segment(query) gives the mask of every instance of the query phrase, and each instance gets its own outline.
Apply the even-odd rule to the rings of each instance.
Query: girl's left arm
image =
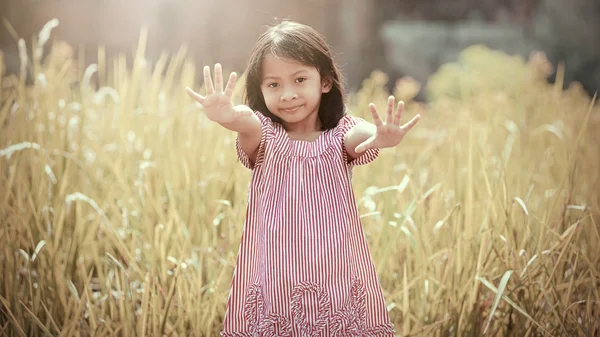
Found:
[[[357,147],[372,137],[376,134],[377,128],[374,124],[365,121],[356,125],[349,130],[345,135],[344,140],[344,144],[345,150],[349,158],[348,159],[349,161],[357,158],[361,156],[366,150],[359,152],[356,151]]]
[[[395,112],[393,111],[395,99],[393,95],[388,98],[387,111],[387,117],[385,122],[383,122],[373,102],[369,106],[373,116],[374,124],[363,122],[355,126],[346,133],[344,140],[345,149],[348,155],[353,159],[357,158],[370,148],[384,148],[397,146],[402,140],[408,131],[413,128],[420,119],[420,115],[418,114],[405,124],[400,126],[400,121],[404,108],[404,104],[401,100],[398,104]]]

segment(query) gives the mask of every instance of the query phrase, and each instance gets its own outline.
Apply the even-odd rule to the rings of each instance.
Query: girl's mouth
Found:
[[[280,111],[287,113],[293,113],[297,111],[302,105],[300,105],[295,107],[284,109],[280,109]]]

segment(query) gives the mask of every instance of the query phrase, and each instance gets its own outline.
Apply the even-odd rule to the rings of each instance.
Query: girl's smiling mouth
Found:
[[[280,108],[279,110],[286,113],[293,113],[297,111],[302,105],[300,105],[290,108]]]

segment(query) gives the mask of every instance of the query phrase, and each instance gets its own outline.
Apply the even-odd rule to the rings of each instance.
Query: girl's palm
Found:
[[[360,153],[372,148],[382,148],[393,147],[399,144],[409,130],[416,125],[420,118],[418,114],[405,124],[404,125],[400,125],[401,116],[404,109],[404,103],[400,101],[395,112],[393,111],[395,99],[394,96],[390,96],[388,100],[387,111],[387,117],[385,122],[383,122],[374,104],[372,102],[369,106],[373,116],[374,123],[377,128],[376,134],[371,137],[361,144],[356,147],[355,152]]]
[[[252,111],[248,108],[244,109],[237,109],[233,106],[232,99],[232,95],[237,75],[233,71],[224,90],[223,88],[223,78],[221,65],[218,62],[215,66],[215,79],[214,86],[211,77],[210,66],[205,66],[203,70],[205,86],[207,91],[207,95],[203,96],[195,92],[187,86],[186,91],[187,93],[204,107],[205,115],[211,120],[218,123],[231,123],[242,117],[246,116]]]

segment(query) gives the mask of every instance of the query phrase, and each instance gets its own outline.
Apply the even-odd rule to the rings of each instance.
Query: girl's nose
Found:
[[[297,99],[298,95],[294,92],[293,92],[288,91],[284,92],[280,98],[281,101],[287,101]]]

